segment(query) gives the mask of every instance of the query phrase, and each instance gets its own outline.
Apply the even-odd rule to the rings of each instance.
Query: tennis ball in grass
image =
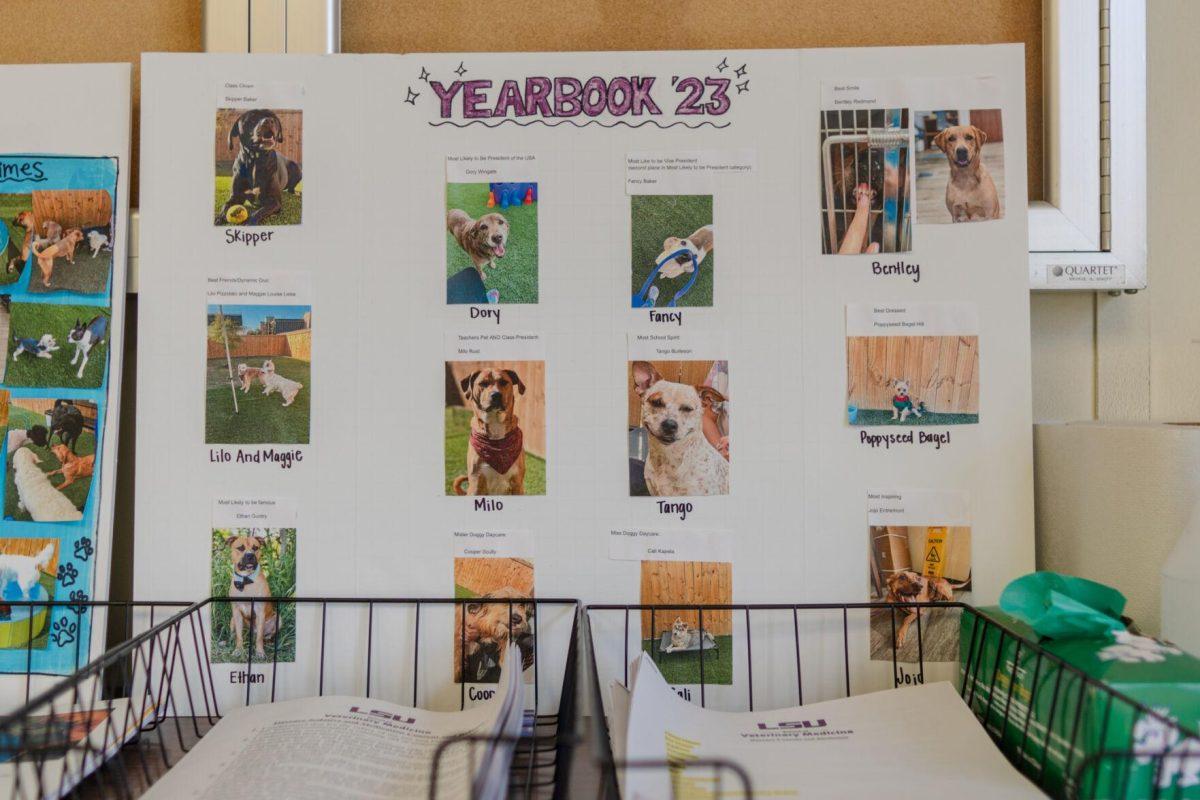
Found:
[[[227,221],[232,224],[239,225],[245,222],[249,218],[249,213],[245,206],[238,204],[230,207],[226,214]]]

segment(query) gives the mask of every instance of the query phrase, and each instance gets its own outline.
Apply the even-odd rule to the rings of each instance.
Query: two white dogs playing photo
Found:
[[[242,383],[243,393],[248,393],[253,382],[256,378],[264,386],[262,395],[268,395],[274,392],[279,392],[284,400],[283,407],[290,406],[296,398],[303,384],[277,374],[275,365],[272,360],[265,360],[260,368],[255,368],[243,363],[238,364],[237,371]]]

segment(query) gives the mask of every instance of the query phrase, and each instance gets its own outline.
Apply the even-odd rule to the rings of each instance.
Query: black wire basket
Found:
[[[739,687],[721,686],[723,710],[761,710],[764,688],[773,699],[788,698],[767,707],[784,707],[887,688],[874,685],[855,686],[851,676],[859,673],[852,636],[860,634],[863,617],[889,620],[892,687],[946,678],[946,663],[937,676],[927,658],[928,614],[959,614],[961,630],[968,631],[958,643],[957,685],[960,695],[1009,761],[1048,796],[1071,798],[1140,798],[1181,800],[1200,796],[1200,785],[1172,779],[1200,769],[1200,737],[1197,732],[1088,675],[1001,622],[964,603],[877,603],[588,605],[584,613],[590,663],[594,746],[601,773],[600,797],[619,798],[617,774],[620,769],[670,769],[676,786],[695,785],[681,778],[703,779],[718,797],[754,798],[753,777],[737,763],[719,758],[681,762],[613,759],[604,707],[604,687],[613,679],[628,687],[628,664],[641,647],[655,653],[656,620],[692,613],[704,642],[705,622],[721,615],[738,620],[743,629],[735,656],[746,668]],[[706,708],[711,705],[714,683],[702,648],[698,653],[699,690],[688,699]],[[1098,729],[1097,746],[1085,747],[1084,705],[1099,710]],[[915,610],[916,648],[896,647],[904,618]],[[649,616],[652,634],[649,639],[630,623],[632,614]],[[1150,724],[1155,735],[1149,743],[1139,738],[1136,728]],[[1064,756],[1051,766],[1046,740]],[[1006,680],[1014,664],[1020,667],[1018,680]],[[1021,697],[1031,698],[1037,712],[1031,714]],[[621,653],[621,666],[613,666],[614,653]],[[911,668],[905,669],[907,660],[915,652]],[[1123,746],[1106,746],[1116,738]]]
[[[135,798],[149,789],[217,723],[224,712],[209,658],[209,615],[232,598],[214,597],[198,602],[72,603],[69,612],[81,616],[101,609],[137,633],[44,690],[35,690],[35,674],[25,673],[25,705],[0,718],[0,794],[21,800],[46,797]],[[422,665],[422,648],[443,648],[431,637],[451,638],[452,628],[434,624],[466,604],[509,606],[532,606],[530,639],[533,706],[520,737],[507,742],[514,750],[508,796],[516,798],[565,798],[573,748],[577,740],[576,676],[580,610],[578,600],[521,598],[280,598],[259,599],[310,614],[317,622],[318,666],[309,685],[276,691],[280,657],[277,636],[263,657],[247,656],[246,671],[257,670],[265,679],[238,692],[239,705],[330,694],[334,676],[326,666],[333,644],[332,615],[357,617],[362,624],[348,627],[356,637],[366,674],[353,677],[365,697],[416,706],[432,682],[446,683],[446,671]],[[399,647],[412,656],[403,663],[380,663],[381,643],[396,648],[396,633],[382,621],[388,613],[404,613],[409,621]],[[441,757],[452,747],[470,748],[472,759],[478,748],[496,743],[483,737],[461,736],[444,741],[431,768],[430,785],[432,798]],[[560,619],[570,635],[538,638],[538,620],[543,617]],[[467,682],[458,689],[460,709],[467,706]],[[565,648],[565,653],[550,653],[551,642]],[[380,688],[384,672],[391,688]]]

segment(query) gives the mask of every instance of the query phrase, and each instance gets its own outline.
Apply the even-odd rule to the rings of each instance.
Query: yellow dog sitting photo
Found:
[[[938,224],[988,221],[1004,218],[1004,139],[1000,109],[945,109],[915,112],[917,159],[917,222]]]

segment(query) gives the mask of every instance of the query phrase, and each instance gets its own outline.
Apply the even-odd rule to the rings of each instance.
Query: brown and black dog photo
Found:
[[[445,494],[453,495],[545,495],[546,489],[545,364],[541,361],[452,361],[445,364]]]
[[[277,602],[278,598],[294,597],[296,586],[296,530],[292,528],[213,528],[211,542],[211,593],[231,600],[212,603],[210,663],[291,662],[295,661],[295,604]]]
[[[302,111],[267,109],[218,109],[216,114],[215,155],[215,203],[214,224],[218,226],[242,225],[251,226],[300,224],[302,215]]]
[[[1002,116],[1000,109],[945,109],[915,112],[917,159],[917,223],[949,223],[976,222],[1000,219],[1004,216],[1004,154]]]
[[[457,557],[454,562],[455,598],[467,601],[456,606],[453,634],[454,658],[453,674],[455,683],[498,683],[505,653],[510,642],[519,646],[523,670],[531,670],[534,659],[535,606],[528,600],[534,596],[534,566],[532,561],[518,558]]]
[[[870,616],[870,655],[873,660],[893,661],[893,645],[896,660],[907,663],[956,661],[959,656],[959,608],[940,609],[914,604],[968,602],[971,595],[971,527],[956,526],[871,525],[870,530],[870,602],[894,604],[884,608],[872,608]]]

